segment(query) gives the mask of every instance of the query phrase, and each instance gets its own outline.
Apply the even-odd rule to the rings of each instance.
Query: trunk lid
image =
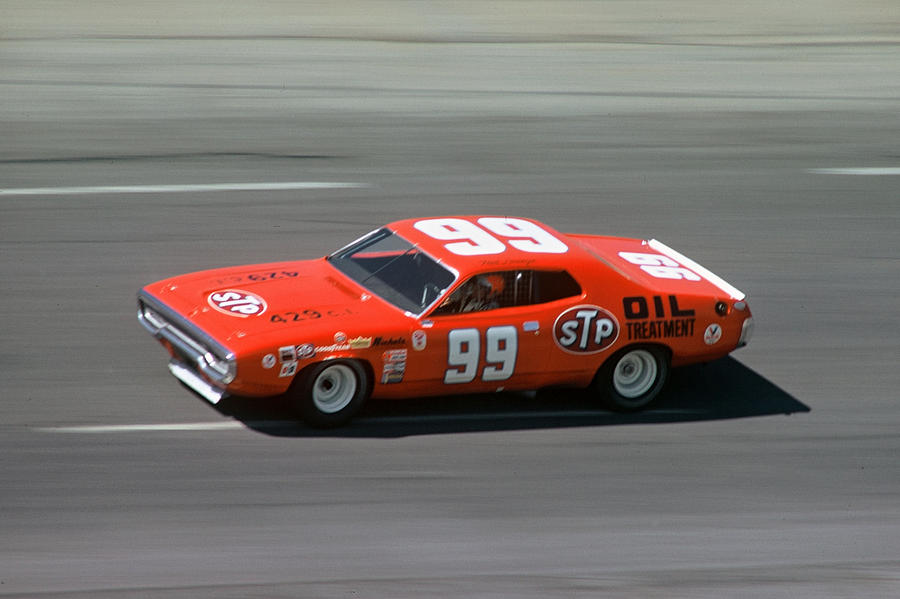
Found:
[[[626,279],[633,280],[650,289],[667,293],[705,295],[729,298],[736,301],[744,299],[745,294],[699,264],[655,239],[650,240],[582,235],[570,235],[597,258]]]

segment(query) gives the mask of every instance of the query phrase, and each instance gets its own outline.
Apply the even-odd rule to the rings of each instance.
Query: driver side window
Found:
[[[434,312],[433,315],[457,314],[486,311],[501,308],[539,304],[578,295],[582,292],[580,285],[566,271],[542,271],[521,270],[517,271],[498,271],[479,274],[471,277],[446,298]]]
[[[466,281],[441,303],[434,313],[435,315],[448,314],[456,314],[485,311],[515,305],[515,298],[514,287],[506,284],[515,280],[516,271],[507,271],[505,272],[494,272],[475,275]]]

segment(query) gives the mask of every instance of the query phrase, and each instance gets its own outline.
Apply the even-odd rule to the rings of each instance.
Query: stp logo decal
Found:
[[[264,299],[257,295],[249,292],[233,289],[228,289],[211,293],[207,299],[209,305],[218,311],[229,315],[243,318],[260,315],[265,312],[267,305]]]
[[[615,316],[604,309],[594,305],[582,305],[571,308],[559,315],[554,324],[554,338],[558,346],[563,350],[569,353],[580,354],[591,354],[605,350],[615,342],[618,336],[620,328]]]

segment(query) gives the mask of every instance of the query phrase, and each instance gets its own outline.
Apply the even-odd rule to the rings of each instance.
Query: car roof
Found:
[[[456,270],[463,279],[477,272],[530,269],[572,270],[578,262],[592,258],[580,242],[537,220],[520,217],[501,217],[490,215],[460,215],[454,216],[406,219],[391,223],[385,226],[434,258]],[[455,242],[467,243],[463,237],[458,240],[437,239],[426,231],[431,227],[454,226],[457,221],[464,221],[481,229],[484,233],[501,242],[502,246],[495,244],[490,253],[476,253],[472,255],[463,255],[447,248]],[[516,226],[522,221],[538,227],[563,244],[566,250],[556,252],[528,251],[515,247],[509,243],[517,237],[505,237],[490,230],[491,224],[495,224],[498,220]],[[522,235],[517,239],[529,239],[528,235]],[[422,225],[423,221],[430,224]]]

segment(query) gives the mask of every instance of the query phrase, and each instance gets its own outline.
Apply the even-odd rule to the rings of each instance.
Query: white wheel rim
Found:
[[[658,367],[656,361],[651,353],[645,350],[634,350],[624,355],[616,365],[613,376],[613,384],[617,393],[626,398],[633,399],[640,397],[651,389],[657,377]]]
[[[335,364],[325,369],[316,377],[312,391],[312,397],[315,407],[323,413],[334,414],[347,407],[351,402],[356,392],[357,385],[356,376],[351,368],[342,364]]]

